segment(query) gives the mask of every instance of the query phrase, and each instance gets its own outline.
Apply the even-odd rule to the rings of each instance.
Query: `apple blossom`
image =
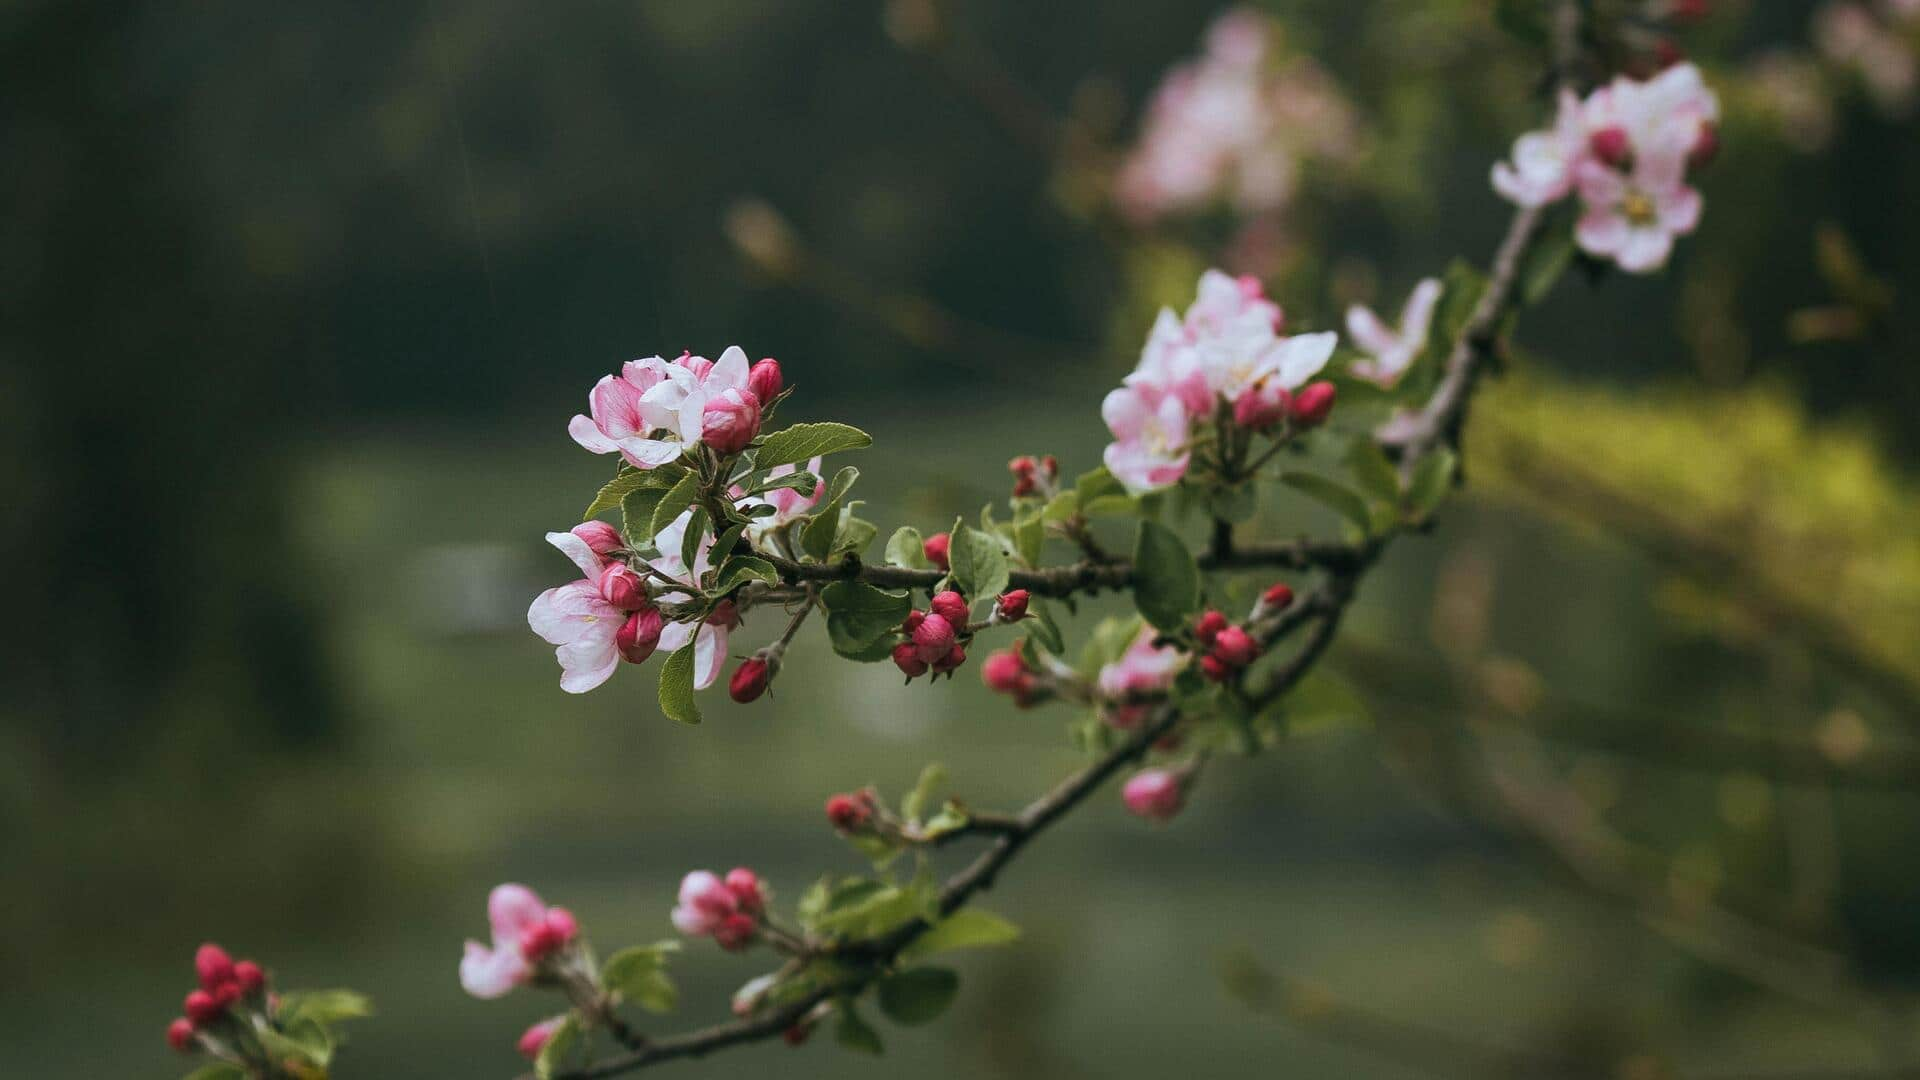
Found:
[[[782,368],[776,359],[769,357],[755,363],[749,370],[746,390],[751,391],[763,408],[771,405],[781,392],[784,386]]]
[[[982,681],[991,689],[999,693],[1019,694],[1032,687],[1033,677],[1016,651],[1010,649],[997,651],[989,655],[981,667]]]
[[[243,997],[249,997],[260,992],[265,986],[266,978],[263,969],[256,963],[250,960],[242,960],[233,966],[233,983]]]
[[[702,690],[716,682],[725,663],[730,633],[739,623],[736,606],[723,600],[701,623],[671,622],[663,628],[658,645],[671,653],[694,642],[694,686]],[[667,577],[691,587],[710,569],[712,535],[703,535],[697,544],[694,565],[688,568],[682,560],[681,549],[693,513],[689,510],[660,530],[654,539],[661,555],[652,561],[652,566]],[[655,598],[662,600],[691,599],[691,594],[668,589]]]
[[[1242,627],[1229,625],[1216,634],[1208,655],[1233,668],[1245,667],[1259,656],[1259,645]]]
[[[898,669],[910,680],[927,673],[930,664],[920,658],[919,650],[912,641],[898,643],[891,652],[891,659]]]
[[[745,867],[736,867],[728,872],[723,881],[727,888],[733,893],[743,910],[753,913],[758,913],[764,908],[765,896],[760,880],[755,872]]]
[[[943,659],[956,644],[956,635],[952,623],[942,615],[931,613],[924,616],[910,633],[916,654],[921,661],[931,665]]]
[[[1118,659],[1103,666],[1096,676],[1095,686],[1110,705],[1104,715],[1107,723],[1117,728],[1127,729],[1137,726],[1147,711],[1147,706],[1127,701],[1130,697],[1158,692],[1167,688],[1187,661],[1186,654],[1173,646],[1155,646],[1156,633],[1151,626],[1143,626],[1125,651]]]
[[[737,485],[731,490],[736,503],[744,510],[759,506],[772,506],[775,512],[753,519],[747,533],[756,540],[768,532],[790,523],[812,511],[824,494],[824,485],[820,483],[822,459],[816,455],[804,468],[791,464],[776,466],[766,472],[767,480],[775,480],[803,471],[816,478],[808,494],[792,487],[778,487],[748,497]]]
[[[966,657],[964,646],[956,643],[941,657],[931,662],[930,666],[936,674],[949,673],[964,664]]]
[[[184,996],[183,1011],[195,1027],[204,1027],[215,1022],[225,1015],[229,1004],[221,1001],[215,994],[203,989],[197,989]]]
[[[1189,463],[1187,411],[1178,397],[1155,389],[1130,386],[1112,390],[1104,400],[1101,413],[1115,439],[1105,450],[1102,458],[1108,469],[1131,494],[1143,494],[1172,485],[1185,475]]]
[[[1123,786],[1123,800],[1128,810],[1137,815],[1151,820],[1164,822],[1176,816],[1183,807],[1185,798],[1185,779],[1173,770],[1150,767],[1130,777]]]
[[[234,963],[228,953],[218,945],[210,942],[200,945],[195,956],[195,970],[201,988],[211,993],[234,978]]]
[[[577,923],[565,909],[547,907],[533,891],[522,885],[510,883],[496,886],[489,895],[488,908],[492,947],[468,939],[460,966],[460,980],[464,990],[478,999],[499,998],[531,977],[536,963],[572,941],[577,934]]]
[[[1426,346],[1433,315],[1443,290],[1441,282],[1434,278],[1425,278],[1416,285],[1402,309],[1397,329],[1388,327],[1370,308],[1354,304],[1347,310],[1346,323],[1349,336],[1357,347],[1370,355],[1352,366],[1352,374],[1390,389],[1409,370]]]
[[[928,609],[929,613],[938,615],[954,626],[964,626],[968,621],[970,613],[969,605],[961,594],[952,590],[946,590],[931,597]]]
[[[830,823],[837,829],[843,831],[853,831],[866,824],[872,813],[872,799],[862,794],[839,793],[829,797],[825,804],[825,813]]]
[[[641,664],[656,651],[664,626],[664,618],[659,609],[650,605],[632,613],[615,634],[615,649],[628,663]]]
[[[1285,610],[1293,604],[1295,593],[1291,586],[1283,582],[1277,582],[1264,591],[1258,604],[1258,609],[1255,614],[1255,618],[1268,614]]]
[[[1031,595],[1027,589],[1014,589],[1002,594],[996,602],[995,612],[998,619],[1003,622],[1017,622],[1026,616]]]
[[[734,702],[749,703],[760,697],[768,688],[777,667],[777,661],[770,660],[763,652],[741,662],[729,682],[729,693]]]
[[[1210,648],[1221,631],[1227,628],[1229,622],[1224,614],[1217,610],[1209,609],[1196,620],[1193,629],[1195,638],[1203,648]]]
[[[750,912],[757,909],[761,899],[757,877],[744,868],[737,868],[724,880],[708,871],[695,871],[686,875],[680,889],[678,903],[670,915],[675,928],[690,937],[711,936],[724,948],[733,950],[750,943],[757,931],[757,923]]]
[[[1238,427],[1264,432],[1282,423],[1287,417],[1291,402],[1291,392],[1273,383],[1245,387],[1233,401],[1233,420]]]
[[[1636,154],[1631,172],[1626,175],[1593,161],[1582,164],[1577,177],[1584,209],[1574,232],[1580,248],[1591,255],[1611,258],[1628,272],[1645,273],[1662,267],[1670,255],[1674,237],[1693,231],[1701,214],[1701,196],[1684,182],[1685,160],[1678,151],[1672,149]]]
[[[1589,151],[1586,121],[1579,98],[1570,91],[1561,91],[1555,122],[1551,128],[1521,135],[1514,144],[1511,162],[1503,161],[1493,165],[1492,184],[1496,191],[1511,202],[1524,207],[1540,207],[1559,200],[1572,191],[1575,169]]]
[[[711,397],[705,405],[702,417],[701,438],[710,447],[721,454],[736,454],[746,449],[759,431],[761,422],[761,407],[759,399],[749,390],[728,388]]]
[[[606,522],[598,520],[590,520],[575,526],[570,530],[571,534],[581,540],[596,555],[605,556],[621,550],[625,547],[624,539],[616,528]]]

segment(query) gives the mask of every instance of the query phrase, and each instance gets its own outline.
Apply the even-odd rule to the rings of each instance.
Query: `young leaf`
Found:
[[[308,1021],[328,1025],[344,1020],[372,1016],[371,1000],[360,992],[344,989],[313,991],[294,991],[281,995],[275,1019],[285,1027]]]
[[[1378,443],[1369,434],[1360,434],[1353,439],[1346,456],[1346,463],[1362,491],[1383,502],[1396,503],[1400,495],[1398,474]]]
[[[536,1075],[545,1080],[561,1072],[568,1055],[582,1033],[582,1027],[576,1014],[569,1012],[563,1022],[554,1029],[541,1049],[534,1063]]]
[[[970,603],[986,597],[996,596],[1005,591],[1008,583],[1009,568],[1005,550],[998,539],[987,533],[970,527],[956,526],[951,535],[949,558],[953,583],[966,597]]]
[[[1164,632],[1179,629],[1199,607],[1201,588],[1200,572],[1191,553],[1176,533],[1154,522],[1142,521],[1137,537],[1133,554],[1135,605],[1148,622]]]
[[[865,551],[877,534],[878,528],[872,523],[852,515],[852,509],[861,504],[857,501],[849,506],[849,512],[843,517],[830,549],[828,561],[836,561],[849,554],[864,557]]]
[[[682,533],[680,552],[681,563],[691,571],[695,565],[701,542],[706,536],[710,523],[708,511],[703,507],[696,506],[691,510],[687,525]]]
[[[663,1013],[672,1011],[678,1004],[677,988],[665,970],[665,956],[670,946],[677,948],[678,942],[664,942],[653,946],[637,946],[622,950],[607,959],[602,968],[602,981],[606,988],[652,1012]]]
[[[682,466],[670,464],[644,470],[623,464],[612,481],[602,487],[584,514],[582,520],[588,520],[610,510],[621,507],[625,497],[633,491],[650,488],[664,491],[674,485],[686,471]]]
[[[946,780],[946,772],[945,767],[936,762],[924,766],[915,786],[903,799],[901,805],[901,814],[911,821],[918,821],[921,817],[928,801],[932,796],[935,789]]]
[[[821,599],[827,608],[829,637],[836,651],[844,654],[861,652],[900,625],[912,608],[907,591],[891,592],[858,581],[844,580],[831,583],[821,593]]]
[[[852,1001],[847,999],[839,1004],[835,1035],[836,1043],[856,1052],[878,1055],[883,1054],[883,1046],[880,1036],[864,1019],[859,1016]]]
[[[1354,491],[1337,482],[1313,473],[1293,471],[1282,474],[1280,481],[1320,502],[1349,521],[1364,533],[1370,529],[1371,519],[1366,502]]]
[[[1006,945],[1018,938],[1020,930],[1015,925],[998,915],[977,908],[962,908],[936,924],[917,938],[900,953],[902,959],[918,958],[950,950]]]
[[[650,525],[646,535],[650,538],[669,525],[690,507],[698,495],[699,479],[695,473],[687,472],[669,489],[661,496],[654,509]]]
[[[848,466],[842,468],[835,476],[822,500],[803,530],[801,538],[803,550],[818,560],[825,561],[833,549],[833,543],[840,530],[842,514],[842,500],[859,476],[858,468]]]
[[[903,568],[923,570],[933,568],[924,553],[924,541],[917,529],[904,525],[891,536],[885,550],[885,560],[890,565]]]
[[[1065,652],[1064,638],[1047,605],[1043,601],[1035,600],[1029,604],[1029,620],[1024,624],[1030,639],[1048,652],[1058,656]]]
[[[1413,513],[1423,518],[1432,513],[1448,493],[1457,463],[1456,457],[1450,449],[1440,446],[1428,454],[1416,466],[1407,495],[1407,504]]]
[[[1084,474],[1076,480],[1075,493],[1078,512],[1088,516],[1126,512],[1133,504],[1124,487],[1103,465]]]
[[[766,436],[756,455],[754,463],[757,469],[768,469],[778,465],[804,462],[816,456],[844,450],[863,448],[871,445],[871,437],[858,429],[844,424],[827,422],[797,424]]]
[[[780,578],[773,565],[764,559],[752,556],[733,555],[728,557],[717,572],[712,592],[719,595],[724,595],[750,581],[758,580],[770,585],[779,584]]]
[[[661,670],[658,687],[659,704],[664,715],[680,723],[699,724],[702,718],[694,696],[694,671],[697,634],[696,639],[675,652],[667,659]]]
[[[915,1025],[930,1022],[945,1011],[957,995],[959,979],[956,973],[949,969],[933,967],[921,967],[900,971],[880,981],[877,988],[877,1000],[883,1012],[900,1024]]]

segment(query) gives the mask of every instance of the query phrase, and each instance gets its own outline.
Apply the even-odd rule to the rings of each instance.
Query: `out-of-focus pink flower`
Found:
[[[672,922],[682,933],[692,937],[711,936],[724,948],[737,949],[749,943],[757,932],[757,923],[753,916],[763,902],[758,878],[748,869],[737,868],[724,880],[708,871],[693,871],[683,879],[677,905],[671,913]]]
[[[1562,91],[1554,127],[1521,135],[1514,144],[1511,161],[1498,162],[1493,166],[1492,183],[1497,192],[1515,204],[1526,207],[1542,206],[1564,197],[1572,190],[1575,169],[1589,152],[1588,131],[1579,99],[1571,91]]]
[[[1912,28],[1891,26],[1888,22],[1904,22],[1920,14],[1920,0],[1888,0],[1882,18],[1860,3],[1833,1],[1816,11],[1813,36],[1822,54],[1832,61],[1855,70],[1882,111],[1899,117],[1912,110],[1920,80],[1920,63],[1906,31]]]
[[[1417,284],[1403,307],[1397,329],[1389,327],[1370,309],[1360,305],[1352,305],[1345,314],[1348,333],[1354,344],[1370,355],[1351,366],[1356,376],[1389,388],[1396,384],[1425,348],[1434,311],[1442,293],[1439,279],[1427,278]]]
[[[519,1038],[517,1045],[518,1052],[529,1061],[536,1060],[552,1036],[565,1021],[565,1016],[551,1018],[537,1022],[527,1028]]]
[[[1636,154],[1631,174],[1623,174],[1593,161],[1583,164],[1577,177],[1584,209],[1576,227],[1576,239],[1581,249],[1591,255],[1612,259],[1625,271],[1644,274],[1663,267],[1671,252],[1674,237],[1693,231],[1701,214],[1701,196],[1686,184],[1684,152],[1671,148],[1666,151]]]
[[[1186,654],[1171,646],[1156,646],[1153,641],[1157,635],[1152,626],[1143,626],[1126,650],[1118,659],[1103,666],[1096,677],[1096,688],[1111,705],[1104,714],[1107,722],[1114,727],[1126,729],[1136,727],[1150,707],[1143,704],[1125,704],[1131,696],[1157,692],[1168,687],[1186,662]]]
[[[1110,471],[1130,493],[1141,494],[1164,488],[1178,482],[1185,474],[1189,463],[1187,411],[1178,397],[1137,385],[1114,389],[1103,400],[1102,415],[1115,439],[1104,451],[1103,460]]]
[[[1147,819],[1164,822],[1176,816],[1183,807],[1185,798],[1185,784],[1183,778],[1170,769],[1150,768],[1135,774],[1123,786],[1123,802],[1132,813]]]
[[[487,904],[493,946],[469,939],[460,966],[461,987],[479,999],[499,998],[533,975],[533,965],[526,947],[532,942],[535,961],[571,939],[578,927],[564,909],[549,909],[532,890],[522,885],[509,883],[493,888]],[[551,938],[557,943],[554,947],[544,944]]]
[[[1626,164],[1610,163],[1623,168],[1642,155],[1677,152],[1683,161],[1693,153],[1719,118],[1719,100],[1707,86],[1697,66],[1681,62],[1642,82],[1622,76],[1591,93],[1581,106],[1583,124],[1590,145],[1592,134],[1617,129],[1626,135]]]

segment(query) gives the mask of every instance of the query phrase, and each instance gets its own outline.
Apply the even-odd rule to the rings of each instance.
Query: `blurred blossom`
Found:
[[[1250,8],[1235,8],[1217,18],[1207,33],[1202,56],[1171,68],[1149,102],[1140,139],[1118,172],[1114,195],[1121,213],[1138,224],[1203,207],[1222,197],[1245,215],[1281,211],[1295,192],[1301,159],[1315,156],[1345,161],[1357,153],[1358,125],[1351,105],[1326,73],[1307,57],[1280,57],[1278,26]]]
[[[1833,0],[1817,11],[1814,17],[1813,36],[1820,51],[1831,60],[1858,73],[1875,102],[1886,112],[1902,116],[1913,108],[1919,75],[1911,36],[1912,22],[1920,13],[1920,4],[1907,0],[1887,0],[1879,5]]]
[[[1821,77],[1818,65],[1806,57],[1783,50],[1771,50],[1752,61],[1748,71],[1753,92],[1761,108],[1778,121],[1781,137],[1793,148],[1803,153],[1816,153],[1828,145],[1833,134],[1833,103]]]

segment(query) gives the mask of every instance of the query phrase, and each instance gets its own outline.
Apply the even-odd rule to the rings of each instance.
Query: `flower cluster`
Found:
[[[766,897],[759,879],[753,870],[737,866],[722,878],[708,871],[700,870],[687,873],[680,886],[677,906],[672,910],[671,921],[680,932],[690,937],[712,937],[722,948],[732,951],[744,948],[754,940],[760,928],[760,917],[764,914]]]
[[[604,376],[589,395],[590,415],[575,415],[568,431],[581,447],[598,454],[618,453],[635,468],[649,469],[675,461],[687,451],[704,444],[723,454],[738,453],[758,434],[763,411],[783,389],[779,364],[769,358],[749,367],[744,350],[731,345],[716,362],[687,353],[671,363],[657,356],[627,362],[619,375]]]
[[[1584,207],[1576,228],[1576,242],[1588,255],[1611,259],[1628,272],[1646,273],[1665,265],[1675,237],[1693,231],[1703,209],[1699,193],[1688,185],[1689,171],[1710,161],[1717,149],[1718,100],[1692,63],[1679,63],[1645,82],[1621,76],[1583,98],[1563,91],[1553,127],[1521,136],[1515,143],[1512,161],[1494,165],[1492,183],[1499,193],[1519,206],[1544,206],[1577,191]]]
[[[1144,223],[1166,215],[1201,208],[1222,196],[1244,214],[1268,213],[1286,206],[1297,187],[1300,162],[1304,157],[1350,158],[1357,152],[1357,125],[1350,104],[1321,68],[1306,57],[1279,58],[1277,27],[1264,15],[1247,7],[1222,14],[1208,29],[1203,56],[1172,69],[1155,92],[1144,120],[1140,139],[1115,178],[1114,197],[1119,210],[1130,220]]]
[[[1261,653],[1260,643],[1243,627],[1230,623],[1220,611],[1211,609],[1202,614],[1194,626],[1194,639],[1205,652],[1200,656],[1199,665],[1204,676],[1213,682],[1225,682],[1258,658]]]
[[[493,946],[467,940],[460,966],[461,986],[475,998],[495,999],[545,973],[575,942],[579,933],[578,923],[566,908],[546,906],[532,890],[522,885],[508,883],[493,888],[488,900],[488,914]]]
[[[1332,383],[1307,383],[1331,358],[1338,336],[1331,332],[1282,336],[1283,311],[1265,296],[1259,280],[1208,270],[1199,281],[1196,300],[1181,317],[1164,308],[1152,328],[1136,369],[1102,401],[1102,414],[1114,438],[1103,454],[1106,467],[1131,493],[1140,494],[1171,486],[1185,477],[1206,422],[1224,418],[1244,429],[1268,432],[1284,424],[1307,428],[1324,420],[1334,401]]]

